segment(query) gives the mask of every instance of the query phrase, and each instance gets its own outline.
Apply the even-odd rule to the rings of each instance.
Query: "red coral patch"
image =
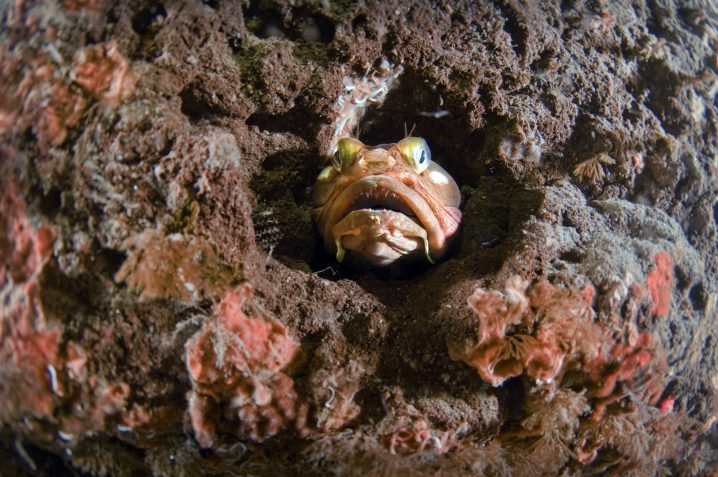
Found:
[[[550,382],[562,373],[569,361],[580,356],[591,356],[598,351],[601,340],[600,329],[593,322],[594,314],[590,304],[593,298],[593,287],[587,287],[581,290],[558,288],[544,281],[530,286],[518,277],[507,280],[504,293],[477,289],[467,301],[479,318],[478,336],[475,342],[449,343],[449,354],[452,359],[463,361],[476,369],[482,378],[495,386],[500,385],[507,378],[525,374],[535,379]]]
[[[652,300],[651,313],[658,317],[662,317],[667,315],[670,309],[671,301],[671,289],[673,278],[671,257],[667,252],[663,251],[656,255],[655,260],[656,268],[648,274],[647,278],[648,290]]]
[[[4,282],[8,275],[16,284],[26,281],[39,269],[41,264],[50,256],[55,236],[54,232],[49,226],[43,225],[36,230],[30,224],[25,214],[25,205],[18,195],[17,187],[10,185],[0,198],[0,282]]]
[[[94,97],[100,100],[109,106],[114,107],[131,95],[136,81],[130,67],[130,63],[120,54],[114,41],[109,43],[86,48],[79,55],[76,61],[77,65],[72,73],[75,82]]]
[[[248,316],[243,309],[253,292],[251,285],[243,284],[228,293],[218,308],[217,313],[206,321],[203,327],[186,344],[186,364],[194,387],[189,398],[189,412],[196,438],[203,447],[212,447],[219,426],[236,421],[236,435],[257,441],[261,441],[273,436],[290,423],[300,430],[304,428],[307,411],[306,405],[301,403],[294,389],[294,382],[285,372],[300,354],[299,345],[290,338],[285,327],[275,319],[265,316]]]

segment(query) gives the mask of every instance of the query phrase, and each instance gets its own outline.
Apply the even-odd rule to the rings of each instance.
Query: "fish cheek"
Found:
[[[319,207],[324,205],[329,199],[335,187],[339,174],[333,167],[329,166],[322,170],[314,184],[313,193],[313,199],[312,199],[314,207]]]
[[[427,169],[423,172],[422,177],[431,184],[431,189],[440,201],[445,205],[452,207],[459,207],[461,200],[461,196],[460,191],[456,183],[453,179],[442,167],[435,163],[431,163]]]

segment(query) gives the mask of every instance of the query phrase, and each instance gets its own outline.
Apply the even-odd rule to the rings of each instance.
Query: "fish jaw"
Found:
[[[343,261],[346,250],[351,250],[362,255],[371,265],[380,267],[388,265],[400,258],[417,251],[422,251],[430,263],[434,263],[430,254],[426,230],[413,219],[402,213],[390,210],[382,210],[360,209],[351,212],[333,226],[331,231],[336,249],[336,257],[339,262]]]
[[[336,253],[336,244],[332,229],[337,224],[346,216],[352,212],[351,207],[362,197],[373,197],[378,200],[389,197],[393,200],[399,200],[411,213],[426,232],[428,244],[432,254],[441,255],[445,249],[446,245],[445,234],[437,217],[427,201],[416,191],[400,181],[390,176],[373,175],[364,177],[350,184],[329,204],[318,211],[317,218],[327,249]]]

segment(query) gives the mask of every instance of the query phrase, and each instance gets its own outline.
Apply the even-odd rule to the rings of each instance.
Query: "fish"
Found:
[[[330,164],[321,171],[314,184],[312,214],[326,249],[341,263],[348,254],[375,267],[386,267],[407,256],[421,255],[432,264],[444,257],[460,227],[462,214],[459,208],[461,201],[460,190],[451,175],[432,159],[428,143],[422,137],[409,136],[395,143],[370,146],[355,138],[345,137],[339,140]]]

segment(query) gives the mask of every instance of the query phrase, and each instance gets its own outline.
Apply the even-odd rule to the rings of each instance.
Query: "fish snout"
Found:
[[[365,173],[378,174],[391,170],[396,163],[396,159],[387,151],[381,148],[377,149],[366,150],[359,153],[357,157],[357,164]]]

